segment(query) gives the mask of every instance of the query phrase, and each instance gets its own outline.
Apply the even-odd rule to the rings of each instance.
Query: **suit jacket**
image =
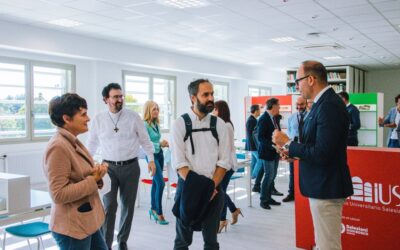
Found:
[[[270,116],[268,112],[266,111],[259,119],[257,129],[259,145],[258,152],[260,160],[261,159],[269,161],[275,160],[278,156],[277,152],[276,152],[275,148],[272,147],[273,143],[272,142],[272,135],[275,129],[275,127]]]
[[[291,142],[289,149],[289,157],[300,157],[300,165],[299,170],[300,178],[299,180],[301,193],[305,196],[320,199],[330,199],[345,198],[353,194],[352,182],[349,169],[347,163],[347,138],[349,126],[349,120],[346,108],[343,102],[336,94],[332,88],[328,89],[312,107],[304,122],[302,137],[299,140],[303,143]]]
[[[348,114],[349,114],[350,122],[348,137],[349,138],[357,138],[357,132],[360,128],[361,126],[360,117],[360,113],[358,109],[355,105],[351,104],[350,105],[346,107]]]
[[[172,211],[175,216],[180,219],[185,226],[191,227],[192,230],[197,231],[201,231],[201,223],[209,210],[214,208],[212,207],[214,202],[210,200],[214,191],[215,187],[214,181],[202,175],[200,175],[193,171],[189,171],[185,181],[181,178],[179,178],[175,200],[174,207],[173,205]]]
[[[94,163],[92,158],[87,150],[76,137],[66,130],[59,127],[56,133],[49,142],[45,153],[44,164],[44,173],[47,179],[49,191],[51,197],[53,201],[51,209],[50,230],[77,239],[82,239],[87,237],[97,231],[102,225],[104,221],[104,210],[98,192],[98,186],[95,179],[91,174]]]
[[[390,124],[395,122],[395,120],[397,113],[397,109],[398,108],[394,107],[393,108],[392,107],[386,116],[385,116],[384,120],[384,124]],[[400,135],[400,129],[398,124],[397,128],[390,128],[388,133],[387,142],[387,146],[389,143],[389,141],[392,133],[394,129],[396,129],[398,133],[398,135]],[[399,140],[400,142],[400,139]]]
[[[257,123],[257,119],[252,115],[247,119],[246,124],[246,141],[245,150],[252,151],[257,151],[256,143],[254,142],[253,133],[255,126],[256,128]]]

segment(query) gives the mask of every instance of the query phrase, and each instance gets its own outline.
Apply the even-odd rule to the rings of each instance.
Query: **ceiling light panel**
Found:
[[[69,27],[67,28],[76,27],[84,24],[82,23],[74,20],[63,18],[62,19],[58,19],[49,21],[47,22],[54,25],[56,25],[64,27]]]
[[[289,42],[296,41],[296,39],[292,37],[286,36],[288,37],[280,37],[269,39],[272,41],[278,43],[284,43]]]
[[[180,9],[191,8],[197,8],[204,7],[210,4],[209,3],[209,2],[205,0],[158,0],[159,3],[164,5]]]
[[[327,57],[323,57],[323,59],[328,60],[338,60],[343,58],[339,56],[329,56]]]

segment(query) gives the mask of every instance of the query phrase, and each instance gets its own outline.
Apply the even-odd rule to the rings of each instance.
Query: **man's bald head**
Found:
[[[305,111],[306,107],[306,99],[305,99],[301,96],[299,96],[296,101],[296,109],[300,112],[301,112]]]
[[[327,77],[327,71],[324,65],[321,63],[317,61],[307,60],[302,63],[302,65],[304,72],[305,75],[310,75],[316,78],[318,82],[324,85],[326,85],[328,84]]]

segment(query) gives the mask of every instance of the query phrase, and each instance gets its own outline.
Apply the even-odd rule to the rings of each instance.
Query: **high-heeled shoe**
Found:
[[[148,211],[150,220],[153,218],[157,224],[158,216],[155,215],[152,209],[148,209],[150,210]]]
[[[218,233],[221,233],[224,228],[225,228],[225,232],[227,232],[228,220],[223,220],[225,221],[220,221],[220,223]]]
[[[243,217],[244,217],[242,213],[240,208],[237,208],[232,214],[232,220],[231,225],[233,225],[237,223],[238,222],[238,218],[239,214]]]
[[[158,215],[157,218],[156,224],[158,221],[158,224],[163,225],[167,225],[170,223],[166,220],[165,219],[163,215]]]

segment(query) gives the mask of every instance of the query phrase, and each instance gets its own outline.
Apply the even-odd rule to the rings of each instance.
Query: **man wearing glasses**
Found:
[[[345,106],[343,102],[327,82],[327,74],[326,69],[321,63],[314,61],[304,61],[296,73],[300,77],[295,81],[303,98],[313,100],[314,104],[304,121],[303,129],[298,142],[290,140],[286,134],[280,131],[274,131],[273,140],[284,152],[290,158],[300,159],[299,174],[300,191],[304,196],[309,197],[310,205],[314,228],[316,244],[319,249],[341,249],[341,226],[342,208],[346,198],[353,194],[353,188],[349,169],[347,163],[347,138],[349,127],[349,120]]]
[[[111,249],[113,240],[116,215],[118,204],[117,200],[118,188],[120,193],[120,200],[122,205],[118,236],[117,237],[120,250],[127,249],[127,242],[130,232],[138,186],[140,173],[138,158],[141,145],[144,150],[149,160],[148,167],[153,177],[155,170],[153,146],[150,140],[148,133],[140,116],[135,112],[129,109],[123,108],[124,97],[120,85],[116,83],[109,83],[102,91],[103,100],[108,107],[108,110],[100,113],[95,116],[93,120],[89,131],[88,146],[89,151],[93,156],[99,148],[100,150],[102,159],[109,164],[108,173],[111,180],[111,190],[104,195],[103,199],[106,216],[103,230],[108,248]]]

